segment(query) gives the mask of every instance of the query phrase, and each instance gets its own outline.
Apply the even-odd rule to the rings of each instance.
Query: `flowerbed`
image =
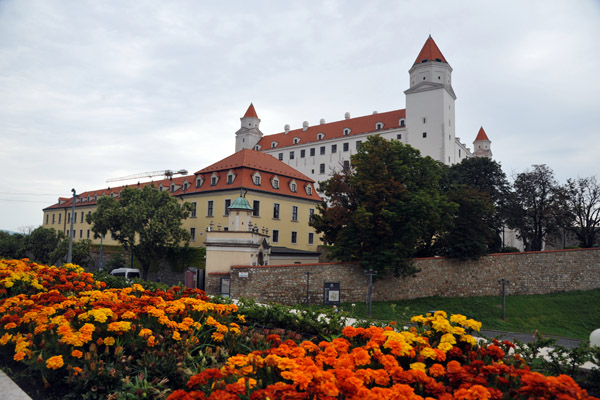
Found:
[[[509,342],[478,343],[471,333],[480,329],[480,323],[460,315],[447,316],[443,311],[412,318],[416,326],[405,332],[394,326],[361,328],[347,327],[332,341],[284,341],[277,334],[266,337],[269,346],[261,349],[259,341],[238,325],[243,319],[235,305],[213,304],[201,291],[174,289],[149,291],[137,284],[125,289],[106,289],[89,274],[72,265],[59,268],[40,265],[23,260],[0,260],[0,351],[3,356],[24,366],[30,377],[40,376],[48,391],[56,397],[65,396],[64,386],[68,384],[74,398],[137,398],[150,394],[152,398],[187,399],[445,399],[474,399],[535,398],[582,399],[591,398],[569,376],[549,377],[531,371],[519,355],[506,355],[515,346]]]

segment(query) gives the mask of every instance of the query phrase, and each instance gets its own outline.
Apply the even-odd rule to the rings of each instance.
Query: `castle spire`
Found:
[[[430,34],[429,36],[415,61],[414,65],[430,61],[434,61],[448,63]]]
[[[243,149],[253,149],[261,139],[263,135],[259,128],[260,121],[252,102],[243,117],[240,118],[241,122],[241,127],[236,133],[236,146],[235,151],[237,152]]]
[[[491,141],[482,127],[481,126],[473,143],[474,145],[474,157],[483,157],[492,158],[491,145]]]
[[[253,103],[251,103],[246,112],[243,118],[258,118],[257,114],[253,105]]]

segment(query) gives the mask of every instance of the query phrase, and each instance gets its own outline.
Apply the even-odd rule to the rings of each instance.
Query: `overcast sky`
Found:
[[[249,103],[254,102],[263,134],[282,132],[285,123],[300,129],[304,120],[316,125],[322,117],[329,122],[343,119],[345,111],[357,116],[404,108],[409,70],[430,33],[452,67],[456,104],[456,134],[470,147],[481,125],[492,141],[493,154],[509,177],[536,164],[549,164],[559,181],[600,173],[600,0],[410,1],[196,1],[0,0],[0,228],[15,231],[42,224],[42,209],[69,195],[72,187],[79,192],[107,187],[106,179],[148,171],[186,168],[192,173],[235,152],[234,134]]]

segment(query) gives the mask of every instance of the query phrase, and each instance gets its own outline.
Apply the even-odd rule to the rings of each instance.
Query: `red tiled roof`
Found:
[[[419,64],[425,61],[434,61],[438,60],[442,62],[447,63],[447,62],[437,45],[433,39],[430,35],[426,41],[414,64]]]
[[[291,130],[286,134],[285,132],[264,136],[258,143],[263,151],[272,148],[272,143],[276,141],[277,145],[275,148],[281,148],[294,145],[294,138],[300,138],[299,144],[311,143],[318,141],[317,137],[320,132],[324,134],[323,140],[343,137],[345,127],[351,130],[349,135],[354,135],[376,131],[376,125],[379,121],[384,124],[382,130],[385,130],[400,127],[400,118],[405,118],[406,114],[405,109],[374,114],[327,123],[308,127],[305,132],[302,128]]]
[[[488,141],[490,141],[483,128],[484,127],[481,127],[476,137],[475,141],[483,140]]]
[[[249,117],[258,118],[257,114],[254,107],[252,103],[251,103],[244,116],[244,118]]]
[[[250,149],[243,149],[230,156],[196,172],[195,174],[201,174],[210,173],[218,171],[227,171],[231,169],[242,167],[273,173],[278,175],[291,177],[312,182],[310,178],[269,154]]]

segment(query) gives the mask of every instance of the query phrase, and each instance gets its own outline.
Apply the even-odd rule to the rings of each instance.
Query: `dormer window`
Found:
[[[256,145],[255,148],[255,150],[260,151],[262,147],[261,145]]]
[[[159,191],[161,191],[162,193],[163,189],[162,183],[159,187]],[[113,197],[113,193],[111,193],[111,197]]]
[[[188,182],[184,182],[183,189],[183,191],[186,191],[188,188]]]
[[[196,188],[201,188],[203,181],[204,180],[200,177],[199,176],[196,180]]]
[[[257,171],[253,176],[253,181],[254,185],[259,186],[261,185],[261,177],[259,173]]]
[[[300,138],[296,137],[293,139],[293,143],[296,144],[300,142],[301,140]]]
[[[306,192],[309,196],[312,195],[312,187],[310,184],[306,186]]]
[[[344,128],[343,133],[344,136],[349,135],[351,131],[351,129],[349,128]]]
[[[400,119],[400,127],[404,127],[405,125],[405,119]]]
[[[294,193],[297,192],[297,184],[295,180],[291,180],[293,181],[290,184],[290,191]]]
[[[279,179],[278,177],[274,177],[272,180],[272,187],[275,189],[279,189]]]
[[[227,184],[231,184],[233,183],[235,179],[235,175],[233,171],[230,170],[227,175]]]
[[[317,140],[322,140],[325,136],[326,135],[322,133],[318,133],[317,138]]]
[[[217,174],[215,173],[213,173],[211,177],[211,186],[216,186],[218,182],[219,178]]]
[[[171,184],[170,192],[171,190],[171,192],[175,192],[175,184]]]
[[[380,122],[379,122],[377,123],[376,124],[376,130],[380,130],[383,129],[384,124]]]
[[[271,144],[271,148],[273,148],[277,147],[278,143],[276,142],[272,142]]]

